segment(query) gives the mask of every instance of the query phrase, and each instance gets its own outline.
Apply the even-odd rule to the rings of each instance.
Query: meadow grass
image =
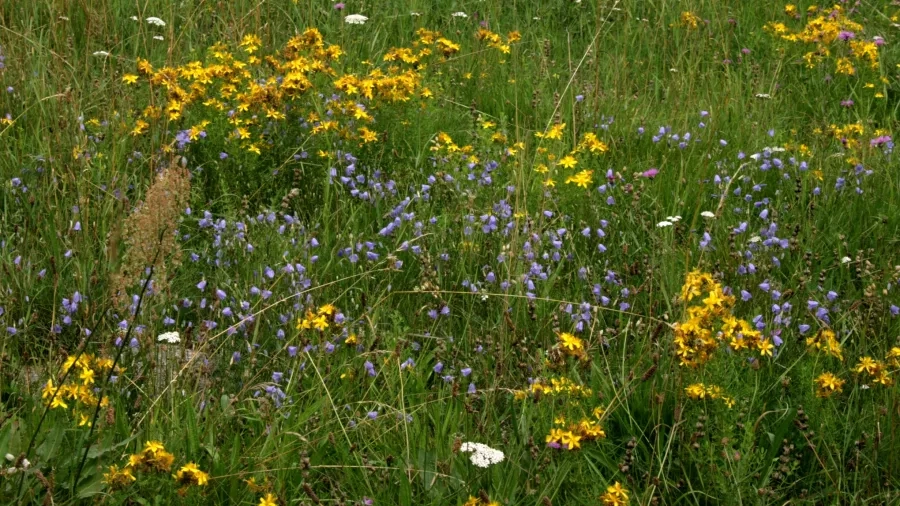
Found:
[[[488,505],[649,504],[895,504],[898,500],[898,308],[900,197],[892,137],[900,107],[896,38],[900,6],[885,2],[824,4],[714,1],[311,1],[0,1],[0,459],[0,500],[5,504],[379,504]]]

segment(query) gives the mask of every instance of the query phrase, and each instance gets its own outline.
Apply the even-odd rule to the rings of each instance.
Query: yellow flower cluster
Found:
[[[246,151],[259,154],[267,142],[267,123],[291,118],[306,120],[312,135],[334,132],[344,139],[354,139],[364,144],[377,141],[377,133],[363,125],[374,122],[371,112],[381,102],[405,102],[416,96],[429,99],[434,94],[422,84],[423,76],[421,72],[431,54],[449,56],[459,51],[459,45],[433,31],[419,29],[411,47],[391,48],[383,57],[386,68],[372,68],[367,74],[340,73],[331,65],[345,54],[341,46],[326,43],[321,33],[315,28],[309,28],[288,41],[279,51],[264,56],[259,54],[262,44],[258,36],[248,35],[243,38],[236,53],[221,43],[209,47],[209,62],[192,61],[182,66],[155,68],[148,60],[138,59],[135,74],[126,74],[122,79],[127,85],[148,84],[152,96],[163,94],[160,100],[153,99],[136,120],[131,133],[136,136],[146,134],[153,124],[163,118],[174,121],[191,116],[217,117],[227,122],[228,141],[237,143]],[[329,117],[320,117],[316,103],[304,103],[303,99],[318,100],[314,89],[330,97],[335,89],[344,96],[328,103]],[[187,130],[191,141],[201,138],[210,120],[197,122]]]
[[[725,294],[720,284],[714,280],[710,274],[694,271],[687,274],[686,279],[681,291],[681,299],[686,302],[701,298],[702,305],[688,306],[686,320],[676,324],[674,342],[676,355],[683,366],[696,367],[708,361],[715,350],[724,342],[734,351],[755,350],[762,356],[773,356],[775,346],[770,339],[764,338],[761,333],[745,320],[736,318],[731,312],[735,300],[734,296]]]
[[[900,347],[894,347],[887,353],[886,360],[889,366],[893,368],[900,368]]]
[[[613,485],[609,486],[604,494],[599,498],[604,506],[627,506],[629,499],[628,491],[617,480]]]
[[[694,30],[698,28],[702,20],[698,15],[692,12],[688,11],[683,11],[680,16],[680,20],[681,26],[689,29]]]
[[[542,146],[537,148],[537,155],[546,155],[547,163],[536,163],[535,171],[543,174],[549,172],[548,164],[572,170],[580,163],[577,156],[584,153],[599,155],[609,152],[609,146],[598,138],[594,132],[585,132],[575,148],[562,156],[550,152],[547,148]],[[535,136],[539,139],[561,141],[566,127],[566,123],[556,123],[543,132],[535,132]],[[583,170],[565,179],[566,184],[573,184],[586,189],[592,182],[593,170]],[[551,177],[544,181],[544,186],[555,186],[555,182]]]
[[[835,394],[842,393],[845,380],[839,378],[831,372],[825,372],[816,378],[814,381],[817,387],[816,395],[823,398],[827,398]]]
[[[469,496],[468,500],[462,506],[500,506],[500,503],[497,501],[493,501],[471,496]]]
[[[843,361],[842,347],[835,334],[831,329],[820,329],[817,334],[806,339],[807,346],[811,349],[817,350]]]
[[[853,371],[858,374],[866,374],[873,383],[880,384],[886,387],[893,385],[893,380],[890,376],[890,372],[888,371],[884,362],[876,360],[869,356],[860,357],[858,364]]]
[[[807,21],[801,29],[793,31],[782,22],[770,22],[765,27],[766,31],[788,42],[815,45],[815,49],[805,53],[803,57],[809,69],[816,66],[832,55],[832,50],[836,50],[840,55],[835,58],[836,74],[857,75],[853,60],[859,63],[867,63],[872,70],[879,70],[878,45],[873,41],[855,40],[856,34],[864,29],[863,25],[848,18],[847,12],[839,4],[826,11],[813,6],[807,9]],[[794,19],[802,19],[796,6],[789,3],[785,8],[785,14]],[[849,51],[843,47],[836,46],[836,42],[849,41]]]
[[[315,312],[308,310],[303,318],[298,319],[296,327],[299,330],[306,330],[313,329],[323,331],[335,323],[334,318],[338,311],[334,305],[330,304],[326,304],[318,308]]]
[[[208,484],[209,474],[199,469],[195,463],[190,462],[180,468],[174,476],[176,482],[186,487],[191,485],[204,486]]]
[[[551,378],[549,385],[538,380],[531,384],[527,390],[518,390],[514,392],[516,399],[521,400],[526,399],[529,395],[534,396],[539,396],[543,395],[550,396],[554,396],[564,394],[575,397],[590,397],[593,393],[591,389],[576,383],[564,377],[558,378]]]
[[[514,31],[507,34],[505,43],[501,36],[485,28],[480,28],[476,34],[476,38],[480,41],[486,42],[488,46],[497,49],[504,54],[510,54],[510,44],[511,44],[521,39],[521,35],[518,31]]]
[[[67,373],[71,380],[57,387],[53,385],[53,380],[49,378],[42,390],[42,399],[52,409],[71,409],[78,422],[79,426],[91,425],[90,413],[97,407],[98,399],[94,392],[93,387],[97,379],[104,375],[109,373],[113,366],[113,360],[107,358],[95,357],[89,354],[82,354],[78,356],[70,356],[63,365],[63,373]],[[99,401],[101,407],[106,407],[109,403],[108,397],[103,396]],[[116,374],[120,374],[125,370],[116,365]]]
[[[554,424],[565,428],[553,427],[545,438],[546,443],[550,446],[556,448],[562,448],[568,450],[573,450],[581,447],[582,441],[591,441],[607,437],[600,423],[600,418],[602,415],[602,409],[594,409],[594,419],[583,418],[577,423],[567,424],[565,417],[558,417],[554,422]]]
[[[685,392],[690,399],[699,400],[708,399],[721,399],[729,409],[735,404],[735,400],[733,398],[726,395],[721,387],[714,385],[705,385],[702,383],[695,383],[685,388]]]
[[[147,441],[142,451],[129,457],[127,465],[121,469],[117,465],[110,466],[108,472],[104,474],[104,480],[111,489],[119,489],[136,481],[135,471],[169,473],[175,458],[173,454],[166,451],[163,443],[156,441]],[[179,483],[186,486],[191,484],[202,486],[208,483],[209,475],[198,468],[192,461],[182,467],[173,477]]]
[[[868,144],[863,144],[863,137],[870,137],[874,139],[879,137],[891,135],[889,130],[885,129],[868,129],[860,122],[841,125],[833,124],[823,129],[816,129],[814,133],[831,137],[840,142],[843,146],[849,150],[857,151],[861,148]],[[859,162],[854,158],[852,158],[847,161],[854,165]]]

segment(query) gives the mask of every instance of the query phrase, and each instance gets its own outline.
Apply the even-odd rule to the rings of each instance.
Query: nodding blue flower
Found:
[[[7,332],[10,335],[16,335],[18,331],[15,327],[10,327],[12,326],[6,328]]]
[[[378,411],[371,411],[367,413],[367,417],[372,420],[376,420],[378,416]]]
[[[899,313],[900,315],[900,307],[897,306],[892,304],[889,309],[892,316],[894,317],[898,316]]]
[[[290,357],[296,357],[298,351],[298,347],[296,346],[288,346],[287,349],[288,353]]]
[[[806,324],[799,324],[798,328],[801,334],[803,334],[807,332],[810,328],[810,325]]]
[[[467,393],[470,394],[474,394],[477,392],[476,387],[474,383],[470,383],[468,387]]]
[[[122,337],[117,337],[114,343],[116,347],[120,347],[122,346],[124,341]],[[13,331],[16,329],[12,329]]]
[[[770,290],[770,285],[768,281],[769,280],[766,280],[758,285],[758,286],[762,291],[767,292]]]
[[[747,301],[751,299],[752,297],[751,293],[745,290],[740,290],[741,298],[743,301]]]
[[[371,362],[367,360],[364,364],[364,366],[369,376],[372,377],[376,376],[376,372],[374,366]]]
[[[283,373],[281,372],[273,372],[272,374],[272,378],[273,382],[278,383],[282,382],[283,377]]]
[[[442,362],[438,362],[434,367],[433,370],[436,374],[440,374],[443,370],[444,365],[443,364]]]
[[[325,346],[324,346],[326,353],[331,353],[333,352],[335,348],[334,344],[330,342],[326,342]]]
[[[837,293],[833,291],[829,291],[826,295],[827,300],[830,301],[834,301],[838,296],[838,294]]]
[[[131,338],[130,342],[129,343],[129,347],[136,350],[137,349],[139,348],[139,340],[138,342],[137,338]]]
[[[807,303],[807,309],[811,311],[815,310],[819,307],[819,303],[816,301],[812,300],[808,300]]]
[[[232,363],[239,363],[241,359],[241,354],[239,351],[235,351],[234,353],[233,351],[232,360],[231,358]]]
[[[472,372],[472,369],[467,367],[468,368],[464,368],[460,371],[461,373],[464,377],[468,377]]]
[[[216,297],[220,300],[224,300],[227,296],[226,292],[220,289],[216,289],[215,293]]]

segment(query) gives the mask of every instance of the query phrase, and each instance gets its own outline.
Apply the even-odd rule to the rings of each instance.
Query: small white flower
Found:
[[[349,24],[360,25],[364,24],[368,21],[368,17],[360,14],[353,14],[345,16],[345,22]]]
[[[460,450],[465,453],[471,452],[470,461],[475,465],[479,467],[485,468],[501,462],[505,459],[505,455],[502,451],[494,449],[486,445],[479,443],[466,442],[461,445]]]
[[[59,16],[58,19],[62,21],[69,21],[69,18],[65,16]]]
[[[168,332],[158,335],[158,342],[163,342],[171,344],[176,344],[180,342],[180,337],[178,331],[171,331],[173,332]]]
[[[422,15],[421,14],[417,12],[410,12],[410,15],[414,17],[418,17]]]
[[[844,264],[850,263],[852,261],[850,257],[845,256],[841,258],[841,263]]]
[[[749,240],[750,243],[757,243],[761,241],[761,237],[757,235],[758,236],[752,236]]]
[[[22,466],[21,464],[22,469],[26,469],[30,468],[31,464],[29,460],[27,459],[22,459]]]
[[[714,219],[716,214],[710,211],[704,211],[700,213],[702,217],[710,219]]]
[[[165,27],[166,23],[161,19],[157,17],[148,17],[147,19],[146,17],[146,22],[152,25],[160,27]]]
[[[870,389],[869,385],[865,384],[864,384],[860,386],[861,389],[866,390]]]
[[[763,99],[771,99],[771,95],[769,94],[763,93],[759,93],[755,95],[756,98]]]
[[[6,460],[10,462],[14,461],[16,457],[11,454],[7,453],[5,456]]]
[[[93,53],[93,56],[106,57],[107,57],[111,54],[109,52],[105,51],[97,51]]]
[[[18,469],[14,467],[11,467],[6,470],[6,474],[8,475],[15,474],[18,470]]]
[[[662,228],[672,226],[673,224],[672,222],[663,220],[665,221],[663,221],[659,222],[656,226],[659,228]]]
[[[452,13],[453,18],[454,17],[463,18],[467,18],[468,16],[465,12],[459,11],[460,12],[456,12]]]
[[[156,35],[152,37],[154,38],[152,39],[162,41],[164,40],[164,37],[161,35]]]
[[[675,215],[677,216],[669,216],[665,219],[673,223],[675,223],[681,220],[683,218],[679,215]]]
[[[675,68],[670,68],[669,71],[673,73],[677,73],[679,71]]]
[[[134,21],[139,21],[139,18],[136,16],[131,16],[131,18],[130,19]]]

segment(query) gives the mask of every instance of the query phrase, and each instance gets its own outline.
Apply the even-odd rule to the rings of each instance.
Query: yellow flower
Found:
[[[757,346],[759,350],[761,356],[773,356],[774,345],[770,340],[766,339],[760,341]]]
[[[581,447],[580,442],[582,438],[580,435],[576,434],[571,431],[564,431],[561,436],[560,442],[567,447],[568,450],[573,450]]]
[[[628,492],[619,482],[615,482],[614,484],[608,487],[606,492],[601,497],[602,504],[606,506],[623,506],[628,504]]]
[[[272,493],[267,493],[264,497],[260,498],[260,503],[259,501],[258,506],[278,506],[277,497],[271,494]]]
[[[567,178],[565,182],[568,184],[575,184],[580,187],[587,188],[592,181],[593,170],[584,170],[573,176]]]
[[[827,372],[820,375],[814,380],[818,387],[817,396],[822,397],[829,397],[833,394],[842,392],[845,381],[837,377],[833,373]]]
[[[366,127],[362,127],[358,130],[360,138],[364,144],[377,141],[377,134]]]
[[[127,84],[133,84],[137,82],[138,78],[138,76],[134,74],[126,74],[122,76],[122,81]]]
[[[854,369],[856,373],[860,373],[865,372],[868,374],[873,376],[876,375],[881,368],[879,363],[875,361],[872,357],[865,356],[860,359],[857,365]]]
[[[572,355],[579,354],[584,348],[584,344],[581,339],[569,333],[561,333],[559,336],[559,341],[560,345],[566,353]]]
[[[155,455],[157,452],[165,450],[163,443],[156,441],[147,441],[143,450],[143,453],[151,455]]]
[[[570,169],[574,168],[578,162],[574,157],[570,155],[566,155],[566,156],[559,160],[558,163],[559,165],[564,167]]]

